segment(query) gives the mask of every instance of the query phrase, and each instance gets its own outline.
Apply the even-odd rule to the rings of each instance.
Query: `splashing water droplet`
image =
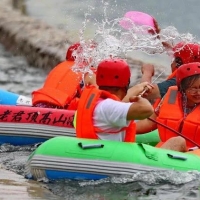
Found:
[[[150,55],[155,54],[161,54],[167,51],[169,55],[174,53],[169,49],[167,50],[163,45],[163,43],[167,43],[172,46],[181,41],[187,42],[192,42],[195,38],[190,34],[180,34],[175,27],[169,26],[164,29],[158,34],[154,32],[153,34],[148,32],[151,27],[146,25],[140,25],[132,24],[131,28],[127,29],[123,29],[120,25],[122,18],[118,18],[113,20],[109,20],[107,16],[107,10],[110,3],[102,1],[104,8],[104,20],[101,22],[96,21],[95,25],[96,31],[93,39],[86,41],[84,38],[84,33],[86,26],[88,22],[87,17],[90,15],[89,12],[85,14],[85,19],[82,30],[80,30],[80,40],[81,46],[78,50],[74,52],[75,60],[75,65],[73,66],[73,70],[83,72],[81,73],[91,72],[91,67],[97,68],[99,62],[106,58],[115,57],[127,58],[127,54],[135,50],[139,50],[145,53]],[[91,11],[92,8],[88,9]]]

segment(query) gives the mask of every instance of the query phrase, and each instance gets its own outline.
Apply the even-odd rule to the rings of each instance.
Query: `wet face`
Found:
[[[186,95],[188,100],[188,105],[191,105],[200,103],[200,78],[196,80],[190,85],[190,87],[185,90]]]

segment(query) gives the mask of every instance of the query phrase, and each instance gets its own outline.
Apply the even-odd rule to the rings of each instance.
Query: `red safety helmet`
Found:
[[[74,61],[75,59],[72,54],[73,54],[74,50],[76,50],[81,46],[79,42],[77,43],[76,43],[70,46],[67,51],[66,56],[66,60],[70,61]]]
[[[200,62],[200,45],[196,43],[189,43],[187,44],[183,42],[181,42],[177,44],[173,49],[174,53],[174,57],[177,58],[177,57],[181,58],[181,59],[184,65],[185,64],[192,62]]]
[[[200,74],[200,62],[194,62],[192,63],[184,64],[180,66],[177,70],[176,75],[177,82],[177,86],[180,87],[181,81],[186,78],[194,75]]]
[[[111,59],[106,59],[99,63],[97,70],[96,77],[96,81],[98,86],[106,86],[121,87],[125,87],[129,85],[131,75],[130,68],[127,63],[123,60],[118,58],[115,58]]]

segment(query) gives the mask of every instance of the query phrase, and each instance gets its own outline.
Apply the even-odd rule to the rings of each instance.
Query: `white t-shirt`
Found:
[[[107,98],[108,99],[103,100],[99,100],[94,110],[93,118],[94,124],[97,127],[106,132],[102,133],[97,134],[99,138],[100,139],[105,140],[109,140],[124,141],[125,132],[123,131],[116,133],[117,132],[123,128],[129,126],[130,122],[131,121],[126,120],[128,111],[132,103],[126,103]],[[115,132],[110,134],[107,134],[111,132]]]

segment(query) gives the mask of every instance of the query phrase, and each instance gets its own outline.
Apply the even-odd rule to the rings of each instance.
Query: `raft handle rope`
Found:
[[[173,159],[186,160],[187,160],[187,158],[182,156],[178,155],[167,154],[168,156],[169,157]]]
[[[79,144],[78,142],[78,146],[82,148],[83,149],[87,149],[98,148],[102,148],[105,146],[102,144],[88,144],[84,145],[80,142]]]
[[[163,124],[151,118],[146,118],[149,120],[160,125],[161,126],[168,129],[169,130],[175,133],[180,136],[189,141],[199,148],[200,148],[200,145],[195,142],[186,136],[183,135],[179,132],[171,128],[170,127]]]

